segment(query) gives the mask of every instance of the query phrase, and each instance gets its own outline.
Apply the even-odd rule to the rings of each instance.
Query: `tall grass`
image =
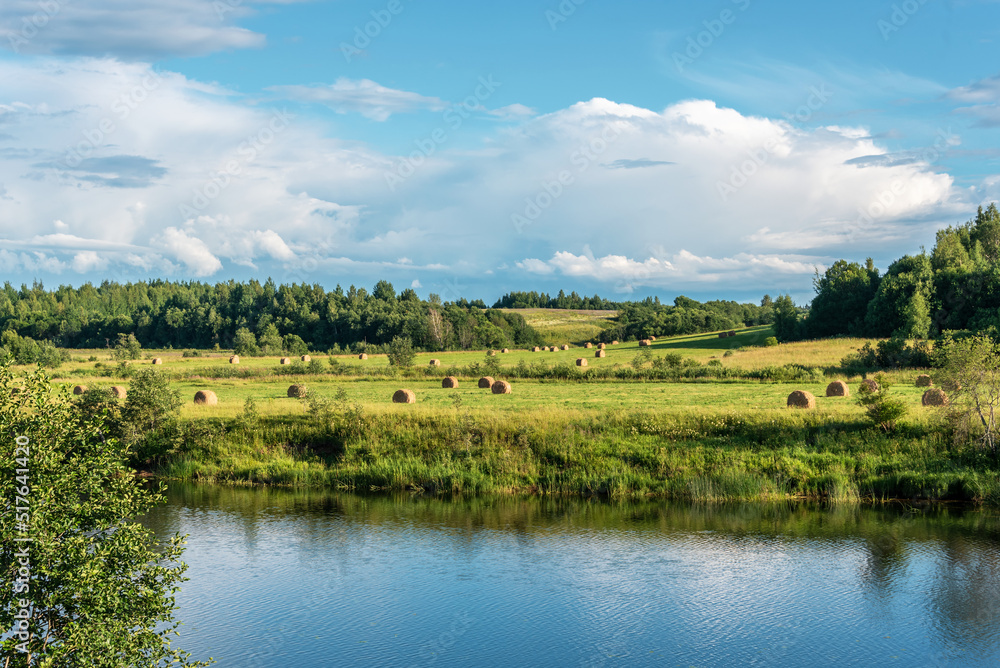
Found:
[[[420,490],[448,494],[521,493],[619,498],[680,498],[706,501],[815,498],[841,503],[888,498],[960,500],[986,504],[1000,504],[1000,467],[973,447],[957,447],[932,424],[917,424],[892,436],[848,420],[831,423],[815,415],[793,414],[779,421],[755,415],[667,415],[650,412],[621,411],[608,414],[544,411],[507,414],[445,410],[416,413],[369,413],[358,407],[323,418],[308,415],[263,418],[253,425],[240,419],[200,420],[179,425],[169,442],[175,444],[169,452],[152,453],[142,464],[169,478],[235,483],[388,491]]]

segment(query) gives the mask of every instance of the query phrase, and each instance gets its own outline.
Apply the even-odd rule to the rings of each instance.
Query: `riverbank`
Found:
[[[138,463],[162,478],[244,485],[275,485],[366,491],[419,491],[442,494],[534,494],[546,496],[599,496],[617,499],[660,498],[712,501],[808,498],[850,502],[896,499],[957,501],[1000,506],[1000,466],[976,447],[956,445],[941,422],[926,418],[903,423],[890,435],[854,417],[782,409],[748,412],[674,412],[631,410],[598,411],[560,407],[504,412],[480,409],[370,410],[361,405],[327,406],[310,414],[259,417],[245,413],[231,419],[207,418],[184,421],[171,433],[150,440],[151,447],[137,454]]]

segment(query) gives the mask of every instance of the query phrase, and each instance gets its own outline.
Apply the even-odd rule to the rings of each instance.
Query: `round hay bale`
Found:
[[[657,340],[657,337],[653,336],[649,336],[651,337],[648,337],[650,341],[654,341]]]
[[[491,389],[493,394],[512,394],[512,388],[510,383],[506,381],[501,380],[497,381],[493,384]]]
[[[581,367],[587,367],[588,365],[588,360],[584,358],[578,358],[576,361],[576,366]]]
[[[597,347],[602,350],[606,349],[607,345],[604,343],[599,343]]]
[[[502,354],[507,354],[511,351],[509,349],[505,348],[504,347],[501,351]]]
[[[303,385],[293,384],[288,388],[287,393],[288,398],[304,398],[308,393],[307,387]]]
[[[586,344],[585,342],[584,348],[589,349],[593,348],[593,344],[589,342],[587,342]]]
[[[924,407],[934,407],[947,406],[949,402],[946,393],[942,390],[938,388],[930,388],[923,394],[921,402]]]
[[[952,379],[948,379],[941,383],[941,387],[948,392],[962,391],[962,385],[956,381]]]
[[[496,356],[497,354],[498,353],[494,350],[489,350],[488,353],[489,356]]]
[[[400,389],[395,392],[392,398],[393,403],[414,404],[416,400],[415,398],[415,394],[412,390],[404,389]]]
[[[611,343],[611,345],[618,345],[619,341],[615,340],[614,339]]]
[[[642,347],[647,347],[651,346],[651,341],[647,339],[646,339],[639,341],[639,346]]]
[[[240,364],[240,360],[239,356],[235,355],[234,355],[230,357],[229,362],[231,364]]]
[[[734,330],[728,332],[728,337],[735,337],[736,335],[736,331]]]
[[[814,409],[816,406],[816,401],[815,396],[808,392],[804,391],[795,391],[789,395],[787,401],[787,406],[791,408],[795,408]]]
[[[606,350],[602,349],[598,349],[595,354],[595,358],[605,358],[606,356]]]
[[[299,359],[303,362],[310,362],[311,360],[311,356],[309,355],[302,355]]]
[[[431,359],[429,362],[429,366],[438,367],[442,366],[440,360],[436,359]]]
[[[915,385],[918,387],[932,387],[933,383],[931,377],[926,374],[922,374],[917,377]]]
[[[127,391],[125,386],[112,386],[110,389],[111,393],[117,398],[122,399],[127,399]]]
[[[366,360],[368,359],[368,355],[364,353],[360,353],[358,357],[359,360]]]
[[[152,365],[162,365],[162,363],[163,363],[161,358],[154,358],[150,361]]]
[[[218,400],[217,396],[213,391],[205,390],[199,390],[194,397],[194,403],[198,405],[218,405]]]
[[[551,352],[555,352],[559,350],[558,349],[556,346],[553,346],[549,348],[550,353]]]
[[[871,392],[875,392],[879,391],[880,387],[876,381],[872,379],[864,379],[861,383],[859,387],[859,392],[861,387],[867,388],[867,390]]]
[[[290,365],[291,363],[291,359],[287,357],[284,357],[280,359],[280,364],[283,365]]]
[[[833,381],[826,387],[826,397],[850,397],[850,391],[848,385],[842,381]]]
[[[458,387],[459,383],[457,377],[448,376],[443,379],[442,383],[442,387],[448,389],[453,389]]]
[[[532,352],[540,352],[541,350],[541,348],[536,346],[534,348],[533,346]]]
[[[83,385],[76,385],[73,389],[73,395],[80,395],[84,394],[87,390],[87,386]]]
[[[570,350],[570,346],[566,344],[565,344],[560,348],[564,351],[566,351]]]
[[[478,383],[478,387],[483,389],[487,389],[491,388],[495,381],[493,377],[485,376],[480,378]]]
[[[728,337],[728,333],[726,332],[721,332],[718,334],[718,338],[726,338]]]

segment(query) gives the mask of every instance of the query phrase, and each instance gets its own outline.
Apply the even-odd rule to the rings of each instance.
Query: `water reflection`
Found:
[[[296,491],[176,485],[169,489],[170,503],[145,520],[159,533],[191,533],[187,555],[190,579],[179,598],[182,619],[189,625],[183,647],[222,658],[220,666],[431,665],[776,665],[990,665],[1000,662],[1000,522],[993,513],[942,507],[927,509],[841,507],[828,510],[800,504],[709,506],[663,503],[618,504],[574,499],[479,499],[447,501],[422,496],[376,497]]]

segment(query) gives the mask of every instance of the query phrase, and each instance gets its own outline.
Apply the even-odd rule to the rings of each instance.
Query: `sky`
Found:
[[[496,299],[510,290],[571,291],[618,300],[647,297],[758,300],[766,293],[810,301],[814,274],[840,258],[862,262],[870,256],[882,270],[903,255],[932,249],[936,230],[970,220],[978,207],[1000,198],[1000,0],[848,0],[832,3],[750,0],[675,1],[527,0],[481,3],[435,0],[5,0],[0,6],[0,280],[48,286],[151,279],[217,281],[256,279],[371,288],[378,280],[447,299]]]

